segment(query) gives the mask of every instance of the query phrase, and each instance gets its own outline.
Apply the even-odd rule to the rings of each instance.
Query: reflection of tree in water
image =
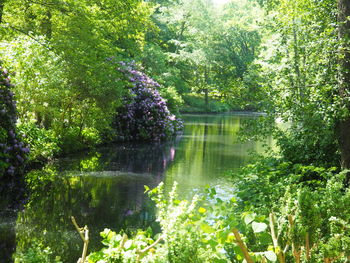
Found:
[[[70,216],[74,215],[80,225],[89,225],[91,242],[89,246],[92,251],[100,248],[100,240],[99,233],[105,228],[111,228],[116,231],[123,229],[130,231],[140,228],[144,229],[150,226],[158,228],[154,221],[155,217],[154,207],[144,192],[144,185],[155,187],[160,181],[166,168],[174,158],[175,148],[169,144],[147,144],[139,146],[130,144],[123,145],[103,148],[90,156],[93,161],[89,162],[87,158],[79,158],[75,156],[70,164],[65,159],[56,166],[62,168],[65,164],[67,169],[76,172],[66,172],[63,177],[55,167],[48,167],[42,171],[32,172],[29,178],[37,178],[32,182],[31,197],[24,211],[20,212],[17,221],[17,250],[25,250],[29,245],[31,241],[35,239],[52,248],[54,255],[61,255],[63,262],[76,262],[81,252],[81,241],[70,220]]]
[[[116,171],[132,173],[147,173],[155,175],[162,175],[171,161],[173,161],[175,152],[174,142],[166,142],[164,143],[125,143],[101,148],[94,152],[86,154],[82,157],[78,155],[73,155],[67,158],[60,160],[57,165],[59,169],[65,170],[94,171]],[[98,165],[95,164],[90,167],[86,167],[81,163],[86,163],[86,158],[92,159],[98,157]]]
[[[14,251],[15,250],[16,238],[15,234],[14,229],[13,219],[14,215],[5,215],[1,212],[0,231],[0,258],[2,263],[8,263],[12,262],[11,259],[11,255]]]
[[[110,170],[127,172],[138,173],[148,173],[156,175],[163,175],[166,169],[169,164],[174,158],[174,145],[171,143],[145,143],[143,144],[127,144],[119,145],[114,148],[113,147],[107,148],[103,153],[101,158],[105,165],[105,170]]]
[[[24,183],[22,179],[17,182],[11,182],[10,184],[7,182],[0,182],[0,246],[0,262],[3,263],[12,262],[11,258],[11,254],[14,252],[16,244],[16,238],[14,229],[15,227],[15,219],[17,216],[17,212],[24,204]]]

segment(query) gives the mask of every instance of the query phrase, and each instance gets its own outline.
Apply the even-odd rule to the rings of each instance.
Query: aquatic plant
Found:
[[[130,85],[129,95],[124,97],[123,101],[123,105],[119,108],[116,116],[113,125],[117,132],[118,139],[127,141],[132,140],[152,140],[157,141],[162,140],[173,135],[182,128],[182,121],[172,114],[169,111],[165,101],[157,90],[160,86],[158,83],[141,71],[137,70],[135,63],[128,63],[120,62],[120,66],[118,70],[123,73],[126,78],[126,82]]]
[[[17,175],[21,173],[25,165],[26,157],[29,152],[29,148],[22,142],[21,136],[17,133],[16,128],[16,123],[17,119],[16,112],[16,103],[14,99],[14,94],[11,90],[13,86],[10,82],[9,74],[8,74],[7,70],[0,67],[0,176],[13,176]]]

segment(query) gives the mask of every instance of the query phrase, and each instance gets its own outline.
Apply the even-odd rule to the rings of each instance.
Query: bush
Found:
[[[134,140],[162,140],[174,135],[178,130],[182,128],[182,123],[176,116],[170,113],[165,101],[158,92],[159,84],[142,72],[135,69],[135,65],[132,63],[126,64],[121,62],[121,67],[119,70],[124,73],[128,84],[131,84],[130,92],[129,96],[124,97],[124,103],[118,110],[113,125],[117,133],[118,139],[127,141]]]
[[[38,156],[40,161],[55,152],[48,149],[49,145],[44,145],[47,139],[51,144],[54,134],[59,141],[62,152],[76,151],[89,146],[94,146],[101,142],[101,134],[110,128],[115,112],[115,105],[121,96],[123,89],[121,83],[116,80],[120,75],[111,64],[103,60],[103,63],[88,66],[84,68],[84,74],[79,74],[71,68],[60,52],[54,52],[52,47],[45,37],[39,36],[34,40],[27,36],[19,36],[11,41],[1,41],[0,46],[0,56],[6,60],[6,66],[17,73],[14,79],[18,105],[18,117],[24,124],[33,123],[40,128],[44,128],[40,131],[35,128],[42,141],[38,145],[45,146],[44,153],[35,152],[31,157]],[[24,127],[35,133],[34,126],[30,124],[31,127]]]
[[[329,167],[334,166],[339,166],[340,160],[340,155],[338,149],[337,136],[334,132],[334,129],[328,127],[320,121],[315,120],[312,124],[310,119],[308,125],[301,125],[293,124],[291,128],[286,131],[281,131],[276,133],[277,143],[281,150],[283,157],[287,160],[294,163],[311,164],[318,166],[325,166]]]
[[[26,123],[21,123],[18,125],[18,129],[21,133],[25,134],[23,138],[24,142],[29,145],[31,150],[28,156],[29,161],[43,162],[47,160],[52,158],[59,153],[60,149],[58,145],[59,143],[58,139],[53,130],[46,130],[48,129],[38,127],[34,122],[28,122]]]
[[[175,87],[167,87],[160,90],[161,95],[165,100],[167,104],[168,110],[178,115],[179,114],[179,110],[183,104],[184,102],[181,96],[177,91]]]
[[[62,262],[58,256],[54,257],[52,254],[52,250],[48,247],[46,247],[41,243],[37,241],[33,241],[35,242],[32,242],[30,247],[24,251],[16,251],[16,252],[13,257],[14,259],[14,263],[50,263],[48,262],[55,263],[62,263]]]
[[[29,152],[29,148],[20,140],[22,139],[18,134],[16,130],[16,123],[17,119],[16,112],[16,103],[14,100],[14,95],[11,90],[12,86],[9,79],[8,72],[0,67],[0,176],[13,176],[20,175],[23,171],[27,157],[26,156]]]
[[[350,191],[344,187],[345,177],[344,172],[338,174],[336,168],[328,168],[284,162],[282,159],[268,158],[246,167],[239,173],[234,175],[237,188],[236,190],[240,212],[249,210],[259,214],[267,215],[273,213],[276,219],[275,224],[278,235],[279,247],[283,249],[287,244],[291,244],[293,248],[288,250],[284,253],[287,258],[287,262],[295,262],[291,259],[298,257],[303,262],[321,262],[333,259],[337,262],[345,262],[346,257],[350,255],[350,213],[348,207],[350,200]]]

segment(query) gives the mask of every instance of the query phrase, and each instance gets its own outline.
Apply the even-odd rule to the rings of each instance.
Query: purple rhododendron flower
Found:
[[[144,73],[136,69],[136,65],[133,63],[128,63],[120,62],[120,71],[124,73],[127,80],[132,84],[130,87],[130,96],[123,98],[124,104],[119,110],[114,121],[114,125],[120,139],[129,140],[159,140],[173,135],[180,127],[175,116],[170,113],[164,100],[161,96],[156,88],[160,86],[159,84]]]

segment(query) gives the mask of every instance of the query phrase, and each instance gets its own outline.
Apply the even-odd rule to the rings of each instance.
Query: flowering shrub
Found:
[[[11,176],[18,174],[23,169],[26,158],[26,156],[29,152],[29,148],[24,145],[16,131],[16,104],[14,100],[14,95],[11,90],[12,85],[8,76],[8,72],[1,67],[0,68],[0,176],[8,175]]]
[[[118,70],[125,74],[127,82],[131,84],[130,94],[124,98],[123,105],[118,111],[115,119],[113,125],[117,132],[117,134],[121,140],[161,140],[173,135],[182,128],[182,124],[181,120],[177,119],[175,115],[171,114],[167,106],[165,101],[158,92],[159,84],[142,72],[135,69],[135,65],[132,63],[127,63],[121,62]]]

